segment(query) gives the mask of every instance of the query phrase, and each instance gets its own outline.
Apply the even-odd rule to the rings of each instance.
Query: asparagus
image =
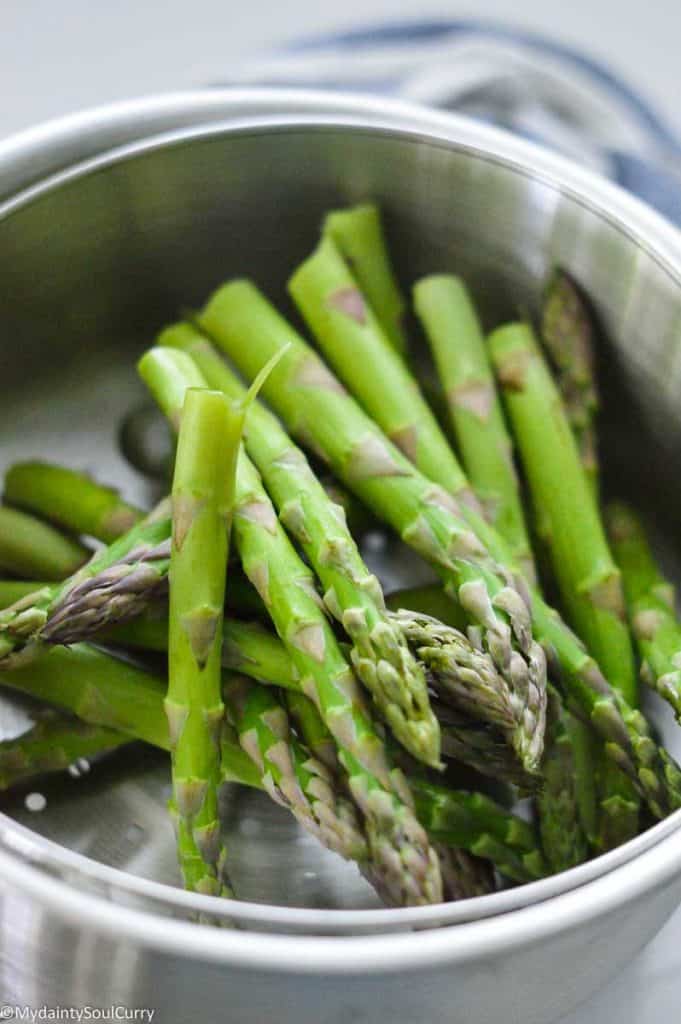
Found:
[[[107,727],[91,725],[51,709],[36,712],[33,725],[18,737],[0,742],[0,790],[5,790],[21,783],[45,774],[63,771],[80,761],[111,751],[130,741],[128,737]]]
[[[461,506],[423,478],[361,411],[322,362],[249,282],[237,281],[222,287],[212,298],[201,322],[247,377],[251,379],[274,353],[288,349],[264,388],[265,395],[298,440],[324,454],[337,476],[380,518],[392,525],[405,541],[418,550],[440,573],[450,596],[457,598],[498,638],[509,657],[507,624],[500,615],[498,587],[493,587],[497,608],[489,608],[479,580],[489,581],[488,573],[469,561],[473,551],[482,559],[481,544],[460,519]],[[532,621],[535,637],[547,651],[560,685],[566,689],[569,706],[602,736],[607,754],[631,775],[654,815],[662,817],[681,804],[681,771],[666,751],[655,744],[643,716],[611,689],[593,658],[557,615],[536,593],[531,593]],[[530,710],[541,701],[542,676],[528,688]],[[467,578],[457,577],[458,560],[465,552]],[[522,620],[522,610],[517,607],[513,618],[518,629]],[[507,591],[501,602],[516,595]]]
[[[65,536],[43,521],[18,510],[0,506],[0,568],[19,577],[38,578],[43,577],[51,581],[61,580],[73,573],[85,562],[89,555],[87,549],[71,538]]]
[[[256,469],[242,450],[237,463],[235,512],[233,525],[235,541],[245,571],[267,607],[276,630],[301,677],[304,692],[313,699],[338,744],[340,761],[347,773],[353,797],[363,814],[373,861],[382,863],[386,872],[392,869],[390,884],[392,902],[398,905],[437,902],[442,895],[438,861],[412,811],[409,788],[401,773],[390,766],[385,747],[367,711],[358,684],[341,651],[320,604],[313,575],[301,561],[282,528]],[[148,351],[139,364],[141,375],[172,424],[178,424],[184,392],[188,386],[200,386],[204,380],[189,356],[182,351],[159,348]]]
[[[225,692],[228,714],[237,731],[240,745],[259,767],[264,787],[275,802],[289,808],[301,825],[328,847],[346,858],[362,862],[367,860],[369,851],[353,804],[335,791],[333,778],[321,762],[307,753],[302,745],[297,745],[298,758],[293,748],[294,740],[291,736],[288,715],[274,692],[238,676],[233,676]],[[307,777],[302,787],[300,773]]]
[[[610,504],[606,512],[608,531],[616,561],[622,574],[628,613],[641,662],[641,675],[644,682],[659,693],[673,708],[678,720],[681,721],[681,625],[676,614],[674,588],[665,578],[656,563],[641,522],[631,508],[620,502]]]
[[[469,766],[481,774],[516,786],[524,794],[535,793],[541,786],[541,777],[527,773],[502,733],[492,727],[482,724],[443,702],[438,702],[434,705],[441,727],[443,756]]]
[[[514,815],[503,812],[495,802],[482,794],[449,789],[416,777],[412,782],[418,814],[434,841],[463,848],[474,855],[491,860],[500,872],[515,881],[528,882],[545,876],[548,870],[543,857],[537,846],[532,827]]]
[[[535,569],[519,492],[518,480],[513,463],[512,444],[505,422],[480,324],[466,287],[460,279],[450,275],[432,275],[417,282],[413,290],[414,306],[426,333],[446,396],[450,418],[468,477],[490,520],[507,542],[510,556],[528,579],[535,580]]]
[[[142,512],[122,500],[116,490],[98,483],[87,474],[64,467],[39,461],[32,461],[14,464],[5,474],[5,500],[55,523],[77,534],[86,534],[108,544],[134,526],[143,516]]]
[[[541,843],[547,861],[552,871],[559,872],[575,866],[585,861],[588,856],[588,843],[580,818],[577,787],[578,769],[571,733],[567,725],[566,715],[558,695],[554,693],[549,702],[549,711],[547,727],[547,744],[543,767],[544,783],[537,797],[537,806]]]
[[[510,578],[497,572],[497,567],[460,513],[460,504],[450,495],[423,477],[407,459],[399,453],[361,411],[323,365],[251,285],[245,282],[232,282],[215,294],[202,318],[222,347],[226,347],[248,377],[267,349],[278,352],[286,343],[291,346],[266,387],[268,396],[294,432],[303,439],[314,431],[316,445],[332,459],[334,472],[401,535],[441,573],[449,593],[478,621],[483,649],[488,650],[501,674],[508,680],[518,706],[517,717],[525,726],[528,756],[540,749],[544,709],[545,664],[543,652],[531,639],[529,610]],[[258,335],[247,353],[242,351],[244,338]]]
[[[232,409],[222,393],[192,387],[186,392],[178,441],[172,490],[172,542],[170,568],[168,651],[168,690],[165,703],[170,735],[173,790],[171,809],[176,819],[179,860],[186,888],[200,893],[231,895],[231,889],[223,882],[226,854],[221,838],[218,814],[218,788],[220,773],[220,735],[224,711],[221,693],[221,650],[223,610],[230,526],[233,510],[236,466],[244,419],[243,409]]]
[[[404,362],[389,344],[377,320],[331,238],[327,236],[322,239],[314,253],[300,266],[289,281],[289,291],[329,361],[369,415],[373,417],[391,439],[426,476],[463,501],[477,504],[462,469],[430,408]],[[209,334],[220,327],[220,299],[216,296],[204,310],[200,321]]]
[[[151,600],[166,589],[170,550],[170,518],[168,501],[163,501],[150,515],[113,543],[99,552],[82,568],[60,584],[51,584],[27,596],[0,613],[0,665],[33,658],[45,643],[66,644],[85,639],[106,626],[133,617]]]
[[[495,890],[494,874],[490,862],[473,856],[465,850],[436,843],[435,849],[438,856],[443,883],[444,900],[452,901],[483,896]]]
[[[393,270],[383,232],[380,210],[374,203],[367,203],[350,208],[331,212],[324,220],[324,233],[331,237],[350,267],[369,303],[385,335],[396,352],[404,357],[407,347],[407,338],[404,326],[406,304]]]
[[[137,667],[85,644],[78,644],[68,649],[56,648],[41,654],[29,665],[0,671],[0,683],[18,692],[59,705],[91,724],[121,731],[130,739],[137,738],[165,750],[171,749],[167,721],[163,707],[165,683]],[[465,791],[450,790],[417,780],[419,812],[426,823],[431,819],[438,824],[437,841],[464,848],[494,860],[497,855],[509,877],[518,881],[527,880],[529,870],[537,878],[543,869],[540,852],[529,849],[533,841],[532,831],[523,821],[488,799]],[[236,782],[256,788],[265,788],[259,769],[233,738],[228,729],[223,731],[221,743],[222,776],[225,781]],[[300,743],[293,743],[292,750],[300,784],[306,778],[305,763],[310,757]],[[304,790],[310,802],[321,797],[316,775],[308,770],[309,790]]]
[[[424,672],[411,653],[399,623],[386,616],[382,587],[367,568],[348,529],[341,509],[330,501],[310,467],[303,452],[295,446],[274,416],[258,403],[252,403],[247,416],[246,449],[259,470],[287,530],[297,540],[323,586],[325,607],[338,620],[352,640],[351,659],[356,673],[372,695],[379,713],[399,741],[418,759],[437,766],[439,759],[439,729],[430,708]],[[208,341],[193,326],[182,324],[164,330],[158,341],[190,354],[209,385],[238,400],[246,391]]]
[[[624,613],[624,602],[620,574],[612,558],[596,504],[592,499],[569,423],[558,392],[529,326],[513,324],[497,329],[490,338],[491,351],[536,508],[549,528],[549,547],[553,569],[569,618],[611,683],[632,707],[637,707],[638,697],[633,651]],[[638,833],[638,802],[631,783],[607,763],[601,770],[603,823],[602,844],[606,849]]]
[[[322,719],[314,703],[301,692],[297,692],[291,689],[285,692],[285,702],[288,710],[305,745],[312,755],[334,773],[340,774],[342,770],[338,758],[335,741]]]
[[[408,641],[418,656],[430,671],[434,687],[438,693],[468,715],[497,728],[506,735],[528,771],[532,772],[542,757],[542,737],[536,729],[528,745],[525,721],[518,717],[513,695],[488,654],[476,649],[464,634],[426,615],[404,610],[393,614],[403,625]]]
[[[590,309],[575,281],[562,268],[556,268],[548,282],[542,307],[540,331],[541,340],[556,371],[558,387],[563,398],[568,418],[575,435],[582,464],[592,493],[597,497],[598,481],[598,462],[595,433],[593,424],[598,407],[598,397],[595,384],[594,324]]]

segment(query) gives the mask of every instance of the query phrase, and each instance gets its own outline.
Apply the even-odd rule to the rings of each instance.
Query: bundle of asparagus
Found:
[[[453,448],[411,373],[404,315],[409,305],[394,274],[377,207],[368,204],[328,215],[317,247],[289,281],[290,293],[337,376],[248,281],[221,286],[192,320],[167,327],[139,363],[139,372],[178,438],[172,493],[148,513],[78,471],[37,461],[15,465],[5,474],[5,507],[0,509],[0,565],[15,577],[0,584],[0,682],[50,705],[26,734],[0,745],[0,787],[5,788],[139,740],[170,751],[179,862],[186,887],[199,892],[232,895],[217,809],[221,782],[261,788],[328,849],[354,862],[388,905],[416,905],[475,895],[566,869],[637,834],[646,813],[659,819],[681,805],[681,770],[655,739],[638,706],[637,672],[681,713],[681,630],[671,596],[633,513],[619,505],[609,511],[607,536],[597,494],[593,320],[581,289],[559,268],[551,276],[539,318],[539,342],[529,323],[499,326],[487,340],[464,282],[446,273],[429,276],[414,286],[414,308],[433,352],[457,450]],[[362,555],[352,502],[358,502],[431,565],[440,583],[387,595]],[[531,798],[535,815],[528,823],[491,797],[489,787]],[[167,682],[136,662],[146,650],[168,655]],[[542,597],[543,587],[558,595],[564,619]],[[326,466],[322,482],[303,450]],[[249,393],[218,348],[253,385]],[[102,544],[89,559],[82,536]],[[260,385],[274,412],[253,397]]]

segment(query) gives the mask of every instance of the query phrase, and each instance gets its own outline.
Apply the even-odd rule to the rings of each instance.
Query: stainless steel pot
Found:
[[[35,452],[94,468],[139,498],[146,487],[114,452],[116,419],[140,397],[132,368],[133,356],[182,305],[192,305],[229,274],[251,274],[280,298],[287,270],[310,248],[322,213],[331,205],[375,196],[386,211],[393,248],[406,281],[425,271],[453,267],[468,276],[488,323],[534,305],[547,267],[558,259],[589,287],[613,344],[601,354],[607,393],[604,438],[612,482],[654,511],[660,540],[672,571],[681,500],[676,484],[680,462],[681,244],[675,231],[639,203],[579,168],[519,140],[468,121],[399,104],[310,93],[235,90],[164,97],[100,110],[39,128],[0,145],[0,235],[2,355],[0,430],[3,463]],[[541,883],[452,906],[403,911],[379,911],[353,872],[320,855],[266,802],[228,792],[226,810],[238,889],[247,900],[222,907],[233,923],[219,930],[187,921],[189,908],[214,904],[174,889],[173,853],[163,809],[164,763],[149,752],[125,752],[84,778],[49,785],[47,811],[31,816],[16,798],[6,798],[0,818],[0,998],[9,1003],[151,1007],[159,1021],[214,1020],[338,1024],[354,1021],[553,1021],[608,981],[656,933],[681,899],[681,811],[607,857]],[[655,704],[652,714],[677,756],[681,741],[664,710]],[[3,704],[5,728],[24,712]]]

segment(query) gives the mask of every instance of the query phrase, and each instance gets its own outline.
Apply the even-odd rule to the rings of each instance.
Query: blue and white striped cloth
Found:
[[[681,226],[681,143],[652,108],[632,89],[603,66],[562,44],[524,31],[472,20],[446,20],[389,23],[342,33],[301,40],[266,59],[246,65],[230,78],[232,83],[316,87],[378,93],[464,113],[541,142],[606,175],[645,200]]]

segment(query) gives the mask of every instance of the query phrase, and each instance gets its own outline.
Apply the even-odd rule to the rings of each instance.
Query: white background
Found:
[[[681,1],[677,0],[495,0],[430,5],[411,0],[347,0],[337,5],[325,0],[163,0],[153,3],[136,0],[0,0],[0,137],[44,119],[98,103],[166,89],[214,83],[229,76],[230,67],[252,55],[265,55],[272,46],[298,36],[387,17],[470,16],[496,18],[555,36],[609,63],[662,112],[681,135],[680,71]],[[671,1024],[681,1018],[681,913],[670,924],[626,972],[565,1024]],[[571,967],[556,964],[557,972]]]

